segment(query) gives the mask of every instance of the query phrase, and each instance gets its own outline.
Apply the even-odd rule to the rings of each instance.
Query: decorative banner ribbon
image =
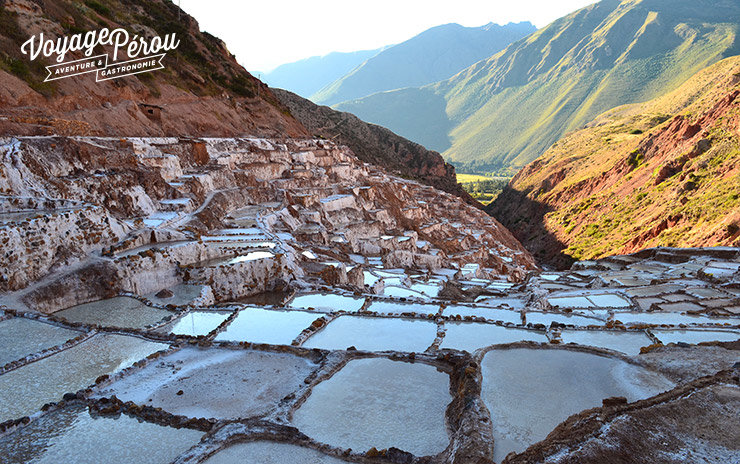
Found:
[[[68,62],[46,66],[46,69],[49,74],[43,81],[46,82],[98,71],[107,67],[108,55],[105,54]]]
[[[95,72],[97,82],[118,78],[135,74],[164,69],[162,62],[167,53],[138,58],[122,62],[117,62],[108,64],[108,55],[106,54],[58,64],[46,66],[47,73],[49,73],[44,82]]]
[[[166,56],[166,52],[162,54],[154,55],[122,62],[113,63],[107,66],[103,69],[98,70],[96,77],[97,82],[108,80],[131,75],[141,73],[164,69],[164,66],[161,61]]]

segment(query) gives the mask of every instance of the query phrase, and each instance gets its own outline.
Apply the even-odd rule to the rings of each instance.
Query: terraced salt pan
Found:
[[[43,351],[63,343],[82,334],[82,332],[72,330],[33,320],[22,318],[12,318],[0,322],[0,366],[10,362],[18,360],[28,355]]]
[[[310,326],[312,322],[319,318],[322,314],[300,311],[277,311],[258,308],[247,308],[240,311],[236,318],[227,326],[226,330],[217,335],[216,341],[240,341],[281,345],[289,345],[302,331]]]
[[[684,324],[688,325],[697,324],[723,324],[728,323],[732,325],[740,325],[740,319],[722,318],[714,318],[706,316],[699,316],[684,314],[673,312],[648,312],[644,313],[626,312],[615,312],[612,319],[620,321],[626,325],[639,324],[664,325],[675,325]]]
[[[312,308],[325,311],[336,311],[357,312],[363,305],[365,301],[364,298],[357,298],[340,294],[324,293],[309,294],[296,296],[288,305],[290,308],[304,309]]]
[[[521,349],[493,350],[486,354],[481,363],[483,376],[482,397],[491,414],[494,438],[494,460],[500,462],[510,451],[521,452],[534,443],[543,439],[561,422],[571,415],[592,407],[601,406],[602,399],[615,396],[625,396],[629,402],[647,398],[672,388],[674,384],[660,375],[617,359],[587,353],[556,349]]]
[[[32,414],[46,403],[60,401],[65,393],[77,391],[93,384],[96,378],[105,374],[112,374],[157,351],[167,348],[166,344],[151,342],[133,336],[107,335],[97,335],[71,348],[6,373],[0,376],[0,422]]]
[[[399,298],[405,298],[426,299],[430,298],[427,295],[414,291],[410,289],[396,286],[386,286],[383,291],[384,296]]]
[[[204,464],[231,464],[238,463],[275,464],[346,464],[346,462],[312,449],[286,443],[262,441],[234,444],[218,452],[205,461]]]
[[[562,324],[578,326],[601,325],[605,325],[604,321],[594,318],[587,317],[576,314],[556,313],[532,312],[526,312],[525,315],[527,323],[538,324],[542,324],[549,327],[553,321]]]
[[[696,344],[704,342],[710,342],[714,341],[725,342],[731,342],[740,339],[740,332],[726,331],[682,330],[653,330],[653,334],[664,344],[684,342],[682,343]]]
[[[424,294],[429,297],[436,298],[441,290],[441,286],[437,284],[429,283],[414,283],[409,287],[413,291],[420,292]]]
[[[206,335],[213,331],[227,319],[231,313],[226,312],[206,311],[191,311],[180,318],[172,327],[171,333],[178,335],[187,335],[191,336]]]
[[[593,330],[563,330],[561,334],[562,344],[573,343],[586,346],[591,346],[608,349],[621,352],[631,356],[640,354],[640,347],[652,345],[651,339],[643,332],[629,332],[615,331]]]
[[[454,316],[458,315],[462,317],[470,316],[479,317],[483,317],[489,320],[495,321],[510,322],[516,324],[521,324],[522,320],[520,312],[517,311],[477,306],[476,307],[461,305],[452,305],[444,308],[442,312],[442,316]]]
[[[367,311],[374,312],[381,314],[401,314],[406,313],[429,314],[437,314],[440,308],[439,304],[412,303],[405,303],[377,300],[379,301],[374,301],[367,307]]]
[[[391,350],[409,352],[423,352],[432,345],[436,337],[437,326],[433,322],[422,320],[349,316],[341,316],[310,337],[303,345],[304,347],[334,350],[343,350],[353,346],[359,350],[374,351],[386,351]]]
[[[135,298],[125,297],[115,297],[107,299],[75,306],[56,312],[54,316],[60,317],[68,321],[87,324],[95,324],[107,327],[138,328],[143,328],[161,321],[166,317],[173,314],[166,310],[147,306]]]
[[[497,297],[489,297],[481,296],[476,299],[476,304],[488,306],[495,307],[507,306],[513,309],[523,309],[525,305],[524,301],[520,298],[513,298],[509,297],[505,298]]]
[[[184,428],[178,429],[145,422],[123,415],[116,417],[101,417],[93,418],[83,406],[76,406],[50,413],[29,425],[0,438],[0,454],[4,463],[56,464],[61,463],[90,464],[119,464],[138,463],[167,464],[199,442],[204,432]]]
[[[190,417],[201,417],[223,419],[245,418],[264,415],[274,408],[280,400],[300,387],[305,379],[317,366],[308,360],[291,354],[214,348],[206,349],[186,348],[149,364],[142,369],[132,373],[98,392],[99,396],[116,395],[119,399],[161,408],[170,413]]]
[[[156,304],[167,305],[169,304],[177,306],[190,304],[194,300],[200,296],[204,287],[203,285],[189,284],[180,284],[168,289],[173,293],[173,296],[168,298],[161,298],[155,295],[159,292],[153,292],[145,296],[146,299]]]
[[[434,367],[418,363],[407,363],[378,358],[352,360],[333,376],[315,387],[306,401],[294,414],[293,423],[302,432],[318,441],[342,448],[350,448],[356,451],[365,451],[373,447],[380,449],[395,447],[420,456],[437,454],[445,449],[449,442],[445,424],[445,409],[451,400],[449,392],[449,377]]]
[[[442,340],[440,347],[442,349],[446,348],[467,351],[471,353],[480,348],[498,344],[504,344],[525,341],[531,341],[545,343],[548,341],[544,333],[531,330],[508,328],[490,324],[454,322],[449,322],[445,324],[446,332],[445,336]]]

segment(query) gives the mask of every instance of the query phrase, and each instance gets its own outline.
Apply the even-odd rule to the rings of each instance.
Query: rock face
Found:
[[[51,134],[129,136],[232,136],[246,134],[261,136],[307,136],[305,129],[293,119],[266,86],[241,67],[219,39],[201,32],[197,22],[173,3],[165,0],[94,3],[97,9],[72,2],[35,2],[28,0],[7,0],[0,7],[1,24],[0,35],[4,59],[0,71],[0,135],[44,135]],[[165,69],[96,83],[95,73],[43,83],[47,75],[44,66],[53,62],[40,57],[33,61],[21,54],[20,47],[30,36],[43,32],[47,38],[68,35],[81,30],[96,30],[104,27],[111,29],[124,26],[128,31],[147,37],[174,33],[181,42],[178,48],[168,52],[163,61]],[[82,52],[67,55],[66,60],[83,58]],[[112,47],[101,47],[108,53]]]
[[[413,179],[460,197],[469,204],[478,204],[457,182],[454,167],[444,161],[439,153],[428,150],[422,146],[397,135],[386,128],[364,122],[352,114],[336,111],[327,106],[320,106],[291,92],[280,89],[271,89],[279,100],[290,109],[291,113],[312,133],[348,146],[363,161],[381,166],[403,177]]]
[[[508,187],[488,209],[521,240],[538,259],[554,265],[566,266],[575,259],[585,259],[632,252],[655,246],[691,247],[740,244],[740,167],[738,153],[740,59],[733,57],[719,63],[698,74],[673,93],[647,103],[617,108],[599,117],[586,128],[569,135],[516,175]]]

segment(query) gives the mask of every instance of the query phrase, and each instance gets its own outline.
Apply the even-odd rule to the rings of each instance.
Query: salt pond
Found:
[[[471,353],[477,349],[487,346],[499,344],[504,344],[525,341],[530,341],[548,343],[544,333],[539,331],[503,327],[491,324],[454,322],[445,323],[446,333],[439,348],[447,348],[467,351]]]
[[[272,353],[238,349],[234,350],[217,348],[204,349],[186,348],[154,362],[101,390],[97,394],[101,396],[115,395],[122,400],[159,407],[170,413],[192,417],[201,417],[223,419],[245,418],[262,415],[274,408],[280,400],[303,385],[303,381],[317,366],[305,358],[283,353]]]
[[[204,432],[184,428],[178,429],[141,421],[124,415],[116,417],[99,417],[93,418],[84,406],[73,406],[50,413],[29,425],[0,438],[0,455],[3,463],[23,463],[46,464],[72,463],[81,464],[119,464],[138,463],[167,464],[199,442]]]
[[[424,320],[346,316],[341,316],[310,337],[303,345],[305,347],[338,350],[343,350],[353,346],[359,350],[376,351],[384,351],[391,350],[409,352],[423,352],[433,344],[436,336],[437,327],[435,323]]]
[[[205,461],[204,464],[233,464],[239,462],[261,464],[346,464],[345,462],[312,449],[286,443],[262,441],[256,441],[245,443],[238,443],[230,446],[218,452]]]
[[[636,355],[640,353],[640,348],[652,344],[650,338],[643,332],[608,331],[600,330],[596,331],[592,330],[564,330],[562,333],[562,343],[575,343],[581,345],[598,347],[618,351],[630,355]]]
[[[292,308],[305,309],[313,308],[318,310],[331,311],[338,311],[355,312],[362,308],[365,301],[364,298],[357,298],[345,295],[328,293],[314,293],[297,296],[287,305]]]
[[[236,318],[227,326],[226,330],[217,335],[215,341],[243,341],[255,343],[260,343],[290,345],[295,338],[315,320],[322,316],[322,314],[300,311],[277,311],[258,308],[247,308],[240,311]]]
[[[206,335],[213,331],[227,319],[231,313],[227,312],[205,311],[191,311],[180,318],[172,327],[171,333],[178,335],[187,335],[191,336]]]
[[[482,359],[482,397],[491,414],[494,431],[494,458],[498,463],[511,451],[521,452],[530,445],[545,438],[557,425],[571,415],[583,410],[601,405],[602,399],[615,396],[624,396],[630,401],[647,398],[671,388],[675,385],[660,375],[617,359],[563,349],[521,349],[491,350]]]
[[[13,318],[8,320],[0,321],[0,366],[27,356],[64,343],[70,339],[80,336],[82,332],[75,331],[38,321],[22,318]]]
[[[695,344],[714,341],[727,342],[735,341],[740,339],[740,332],[726,331],[682,330],[653,330],[653,334],[664,344],[684,342],[683,343]]]
[[[445,424],[445,409],[451,400],[448,376],[429,365],[391,361],[387,359],[374,358],[352,360],[333,376],[315,387],[307,400],[294,414],[293,423],[302,432],[318,441],[342,448],[351,448],[357,451],[365,451],[373,447],[380,449],[395,447],[420,456],[437,454],[445,449],[449,442]]]
[[[162,321],[165,317],[174,314],[166,310],[150,307],[135,298],[125,297],[116,297],[75,306],[54,313],[54,316],[60,317],[68,321],[89,324],[95,324],[107,327],[136,328],[142,328]]]
[[[155,352],[167,348],[167,345],[148,341],[133,336],[107,335],[98,335],[75,346],[48,357],[0,375],[0,422],[29,415],[38,410],[44,403],[60,401],[65,393],[74,392],[89,386],[101,375],[114,373]]]

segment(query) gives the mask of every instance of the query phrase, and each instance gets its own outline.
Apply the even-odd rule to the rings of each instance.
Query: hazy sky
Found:
[[[281,64],[335,51],[353,51],[378,48],[382,46],[402,42],[431,27],[448,23],[458,23],[468,27],[479,26],[492,22],[502,24],[527,20],[540,27],[583,6],[595,3],[595,0],[365,0],[361,2],[354,0],[173,0],[197,19],[201,28],[224,40],[239,62],[251,71],[268,71]]]

